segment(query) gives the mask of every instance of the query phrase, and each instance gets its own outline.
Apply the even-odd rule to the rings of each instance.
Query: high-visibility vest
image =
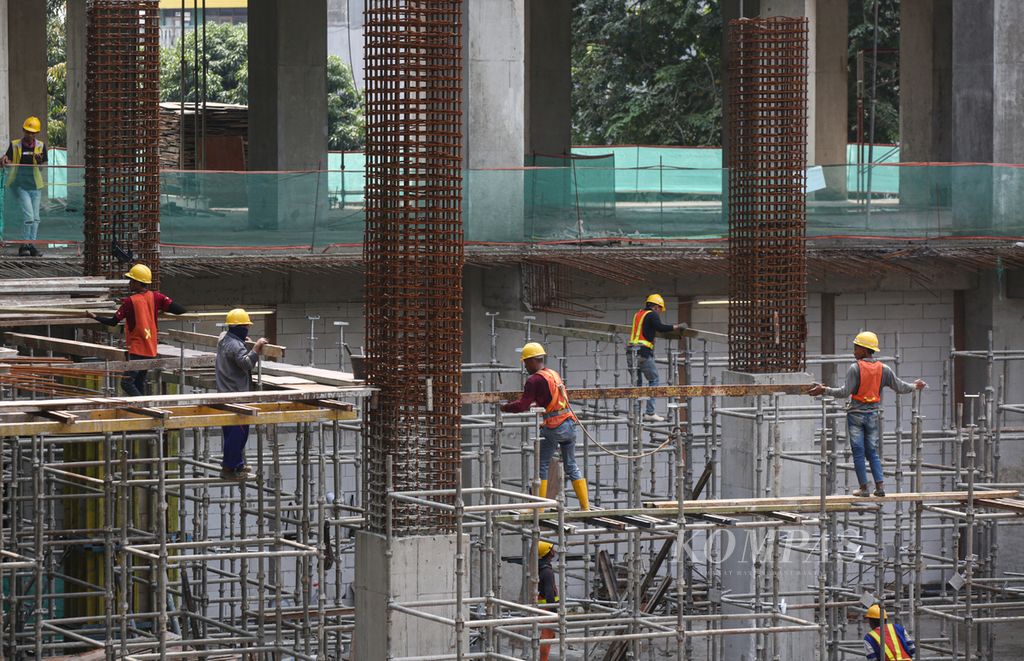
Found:
[[[638,345],[643,346],[649,349],[654,349],[654,345],[653,341],[646,339],[643,335],[642,330],[644,319],[652,311],[648,309],[644,309],[639,311],[634,315],[629,342],[630,345]]]
[[[547,383],[551,399],[546,407],[543,417],[545,426],[552,429],[556,428],[568,419],[576,419],[575,415],[569,410],[563,382],[558,373],[548,368],[543,368],[536,373],[541,375]]]
[[[17,171],[14,166],[20,165],[23,151],[21,140],[12,141],[12,149],[13,155],[12,164],[8,169],[8,174],[5,185],[9,187],[13,182],[16,176]],[[32,166],[34,180],[36,189],[42,189],[45,185],[41,170],[37,164]],[[44,143],[36,139],[33,151],[34,156],[38,157],[42,155]]]
[[[129,301],[132,306],[134,314],[134,328],[126,329],[127,349],[129,353],[138,356],[157,357],[157,325],[154,293],[148,290],[130,296]]]
[[[885,661],[911,661],[912,657],[903,645],[902,641],[898,636],[895,627],[891,624],[886,624]],[[869,634],[876,644],[881,648],[881,635],[880,628],[875,627]]]
[[[852,395],[852,399],[864,403],[874,403],[880,401],[881,386],[884,367],[882,363],[877,361],[872,361],[858,360],[859,372],[859,386],[857,392]]]

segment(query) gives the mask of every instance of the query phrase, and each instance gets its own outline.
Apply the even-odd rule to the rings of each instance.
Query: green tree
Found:
[[[898,52],[900,37],[900,9],[898,0],[850,0],[849,5],[848,79],[849,127],[848,139],[852,143],[858,139],[858,53],[863,52],[862,128],[865,142],[870,140],[869,133],[872,66],[872,59],[874,44],[874,10],[878,4],[878,58],[876,86],[876,97],[874,141],[878,143],[899,143],[899,85]]]
[[[338,56],[329,56],[327,70],[328,102],[328,149],[333,150],[341,150],[348,151],[361,149],[364,144],[364,119],[362,95],[356,87],[351,69]]]
[[[47,144],[53,147],[66,147],[67,141],[66,52],[66,37],[65,28],[66,6],[64,0],[47,0],[47,23],[46,27],[47,49]]]
[[[575,144],[613,144],[720,145],[721,123],[720,62],[722,23],[718,3],[711,0],[574,0],[572,62],[573,139]]]

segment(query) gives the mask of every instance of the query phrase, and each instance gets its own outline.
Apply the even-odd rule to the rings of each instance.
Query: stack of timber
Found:
[[[73,277],[8,279],[0,280],[0,327],[5,328],[20,326],[66,323],[69,319],[78,322],[82,320],[85,311],[109,311],[115,306],[112,301],[124,295],[127,284],[125,280],[83,276]]]

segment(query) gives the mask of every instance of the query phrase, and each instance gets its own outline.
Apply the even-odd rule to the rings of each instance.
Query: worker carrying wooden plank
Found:
[[[262,337],[254,342],[251,350],[247,348],[246,343],[252,322],[246,310],[239,308],[228,311],[225,320],[227,328],[221,335],[218,342],[215,366],[217,388],[218,392],[244,392],[252,390],[252,372],[260,360],[260,354],[268,341]],[[244,459],[244,452],[249,432],[249,425],[222,426],[223,440],[223,453],[221,477],[225,479],[247,479],[253,476]]]
[[[847,436],[851,447],[859,488],[852,493],[856,496],[870,496],[865,458],[869,464],[875,483],[874,496],[885,496],[883,471],[878,451],[881,440],[880,415],[881,389],[886,386],[901,394],[905,394],[928,387],[924,380],[918,379],[913,383],[902,381],[891,368],[875,359],[872,355],[880,349],[876,333],[864,331],[856,336],[853,342],[855,362],[850,365],[846,375],[845,386],[831,388],[817,382],[807,393],[813,396],[825,394],[838,398],[850,397],[847,409]]]
[[[501,405],[501,411],[509,413],[527,412],[533,404],[544,408],[543,421],[541,428],[541,445],[539,463],[539,470],[541,482],[538,497],[546,497],[549,465],[556,448],[560,450],[564,474],[571,480],[572,486],[583,510],[589,510],[589,500],[587,484],[576,462],[575,451],[577,432],[577,418],[570,408],[565,387],[560,375],[554,370],[544,366],[546,353],[541,343],[529,342],[522,348],[521,359],[529,375],[524,387],[524,392],[519,400]]]
[[[109,326],[117,326],[121,321],[125,322],[126,347],[129,360],[150,360],[158,357],[158,330],[157,317],[159,313],[183,314],[187,312],[186,308],[160,292],[149,289],[152,282],[152,272],[145,264],[137,263],[124,275],[129,281],[130,295],[123,300],[119,308],[112,317],[101,317],[90,311],[86,312],[87,316]],[[121,388],[129,397],[138,397],[147,395],[146,382],[147,370],[125,371],[121,381]]]
[[[666,324],[661,321],[659,312],[665,312],[665,303],[661,294],[651,294],[646,299],[644,308],[634,314],[627,351],[627,360],[631,373],[635,370],[636,385],[641,388],[645,378],[649,386],[658,386],[660,381],[654,354],[654,345],[656,334],[660,332],[670,332],[686,328],[685,324]],[[662,422],[665,418],[655,413],[654,398],[648,398],[643,419],[653,422]]]

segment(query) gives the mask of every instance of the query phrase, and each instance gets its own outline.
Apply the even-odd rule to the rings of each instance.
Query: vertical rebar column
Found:
[[[461,217],[462,117],[462,0],[367,0],[365,13],[366,159],[365,301],[368,382],[381,390],[365,414],[369,529],[378,532],[386,531],[386,465],[391,458],[394,490],[454,489],[460,465],[460,383],[461,379],[463,234]],[[455,526],[450,513],[404,504],[392,512],[391,531],[399,535],[451,532]]]
[[[159,11],[158,0],[88,0],[85,187],[85,270],[87,274],[120,277],[125,267],[114,258],[112,242],[132,253],[135,259],[151,267],[156,284],[159,273]]]
[[[806,317],[805,193],[808,102],[808,24],[804,17],[730,20],[729,148],[728,207],[730,263],[729,352],[730,369],[753,373],[797,371],[805,365]]]

